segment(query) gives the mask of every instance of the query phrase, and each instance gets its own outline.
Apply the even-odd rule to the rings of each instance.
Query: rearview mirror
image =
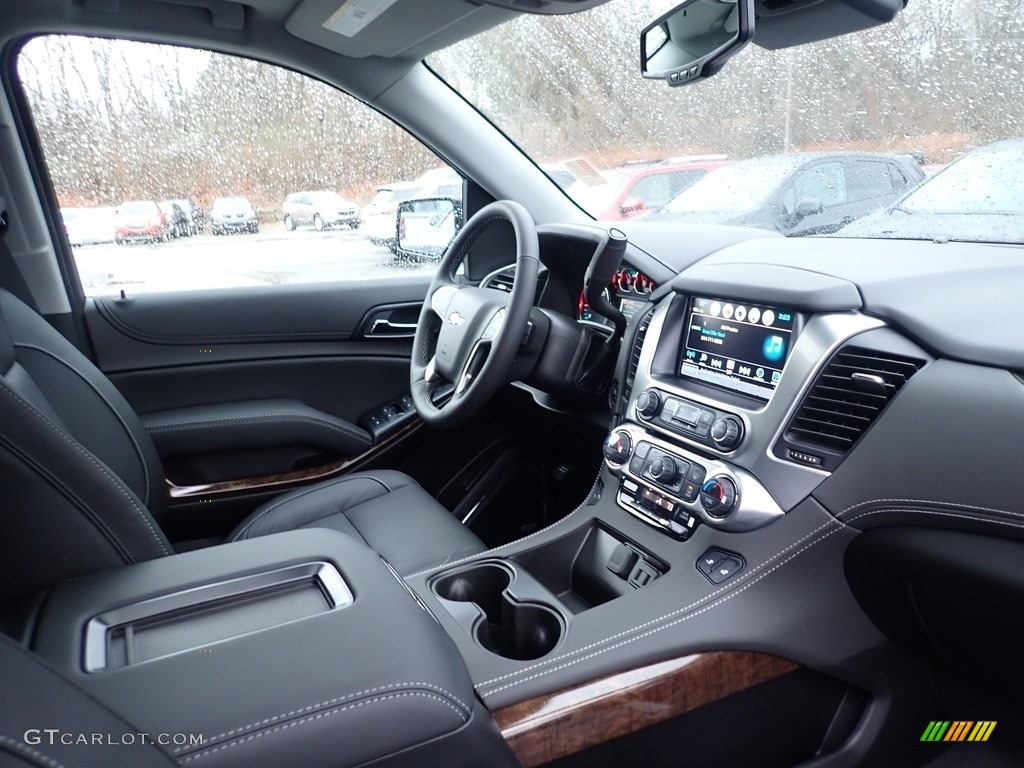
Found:
[[[641,73],[644,78],[666,80],[670,86],[679,86],[710,77],[718,72],[729,58],[738,52],[752,39],[754,32],[753,0],[686,0],[641,31]]]
[[[395,255],[412,261],[439,261],[461,226],[462,212],[460,204],[449,198],[426,198],[410,200],[400,203],[397,210]]]

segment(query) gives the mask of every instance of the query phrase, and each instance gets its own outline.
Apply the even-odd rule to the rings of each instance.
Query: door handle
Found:
[[[383,337],[392,338],[410,338],[414,336],[417,325],[416,323],[403,323],[393,322],[390,318],[384,317],[379,317],[374,319],[368,332],[365,334],[367,338],[379,338]]]

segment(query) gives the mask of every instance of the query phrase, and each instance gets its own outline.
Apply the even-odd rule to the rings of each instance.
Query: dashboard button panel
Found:
[[[637,397],[636,414],[643,421],[651,423],[726,453],[731,452],[740,446],[744,437],[743,421],[735,415],[659,391],[650,387]]]
[[[617,463],[618,456],[605,460],[606,465],[620,480],[616,499],[620,507],[678,539],[686,539],[701,521],[723,530],[740,531],[754,530],[785,514],[768,490],[748,471],[715,458],[693,455],[677,445],[647,431],[642,425],[626,421],[613,428],[613,433],[625,432],[633,449],[627,462]]]

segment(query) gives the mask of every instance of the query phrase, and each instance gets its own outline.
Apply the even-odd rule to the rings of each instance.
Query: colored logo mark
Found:
[[[930,721],[919,741],[937,742],[935,741],[957,742],[969,741],[978,742],[988,741],[998,721]]]
[[[764,357],[769,361],[774,362],[781,360],[784,355],[785,349],[785,343],[783,337],[776,335],[770,335],[765,338],[762,349]]]

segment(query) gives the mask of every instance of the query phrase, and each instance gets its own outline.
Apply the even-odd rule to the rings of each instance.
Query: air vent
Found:
[[[763,0],[764,7],[772,11],[780,10],[794,4],[796,0]]]
[[[786,436],[790,442],[801,446],[822,448],[844,454],[852,447],[907,381],[924,365],[926,361],[885,352],[850,346],[839,350],[821,372],[790,424]]]
[[[651,317],[653,313],[653,307],[640,320],[635,333],[622,395],[624,401],[628,400],[630,396],[635,376],[638,370],[640,357],[644,340],[649,327]]]
[[[485,286],[506,292],[511,294],[514,283],[514,271],[504,271],[493,275],[487,281]]]

